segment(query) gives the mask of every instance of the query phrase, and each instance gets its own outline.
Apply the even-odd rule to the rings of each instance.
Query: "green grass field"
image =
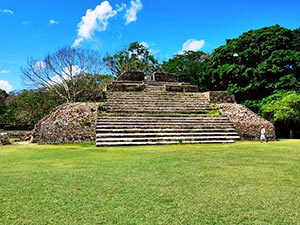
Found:
[[[93,224],[198,224],[300,224],[300,140],[282,140],[275,142],[264,143],[256,142],[239,142],[232,144],[172,145],[116,147],[96,147],[92,144],[72,145],[13,145],[0,147],[0,224],[8,225],[17,224],[84,224],[88,225]]]

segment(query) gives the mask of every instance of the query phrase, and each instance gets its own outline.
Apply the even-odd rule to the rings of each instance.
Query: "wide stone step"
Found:
[[[136,128],[143,129],[168,129],[166,128],[173,129],[171,128],[178,129],[207,129],[211,128],[224,129],[230,128],[233,126],[230,124],[198,124],[194,125],[180,124],[155,124],[135,125],[134,124],[128,125],[120,125],[111,124],[107,125],[98,125],[96,126],[96,130],[99,131],[105,129],[134,129],[132,128],[138,129]]]
[[[128,107],[139,107],[150,108],[154,108],[159,107],[159,108],[163,107],[168,108],[184,108],[197,107],[201,107],[210,108],[210,106],[209,104],[201,103],[185,103],[181,104],[168,102],[169,103],[157,103],[153,102],[143,103],[130,103],[124,102],[119,104],[109,103],[105,104],[106,109],[107,108],[111,108]]]
[[[230,136],[231,138],[234,137],[238,138],[236,132],[193,132],[191,136],[191,132],[166,132],[154,133],[148,132],[150,133],[139,132],[141,133],[97,133],[96,138],[134,138],[138,137],[138,138],[167,137],[194,137],[204,137],[202,138],[209,136],[221,136],[225,137]]]
[[[191,107],[193,106],[187,107],[173,107],[163,106],[159,107],[159,106],[154,107],[148,106],[131,106],[127,105],[129,106],[108,106],[103,108],[105,111],[110,112],[119,112],[123,111],[130,112],[136,112],[134,111],[149,113],[147,112],[151,111],[151,113],[155,113],[157,110],[158,112],[162,111],[171,112],[169,113],[181,111],[182,112],[206,112],[210,110],[210,108],[208,107],[203,106],[201,107]]]
[[[135,114],[131,115],[125,114],[99,114],[99,120],[115,120],[119,121],[122,120],[129,121],[127,120],[140,121],[153,121],[151,120],[158,121],[187,121],[215,121],[219,120],[224,121],[229,121],[227,117],[226,116],[218,115],[202,115],[198,114],[190,116],[191,115],[183,114],[170,114],[165,116],[150,114]]]
[[[177,129],[179,128],[183,129],[184,128],[188,129],[195,128],[203,128],[201,129],[208,128],[214,128],[212,127],[219,128],[223,128],[227,127],[228,128],[232,126],[230,123],[204,123],[196,123],[198,124],[192,123],[184,123],[186,124],[178,123],[174,123],[170,124],[164,123],[153,123],[149,124],[145,123],[144,124],[140,123],[135,123],[137,124],[131,123],[121,123],[115,124],[117,123],[112,124],[108,123],[102,124],[101,123],[96,125],[96,129],[107,128],[125,128],[123,129],[130,128],[139,128],[143,129],[152,128],[168,128],[173,127]]]
[[[98,134],[113,133],[121,134],[124,133],[172,133],[170,132],[177,133],[191,133],[210,132],[214,133],[225,132],[234,132],[236,135],[236,131],[235,128],[231,127],[227,128],[194,128],[190,129],[184,128],[150,128],[146,129],[136,128],[120,128],[114,129],[98,128],[97,131]]]
[[[157,102],[149,101],[141,102],[135,101],[137,102],[126,102],[122,101],[122,102],[115,103],[117,102],[108,102],[104,105],[107,107],[122,107],[126,106],[139,107],[164,107],[162,106],[169,107],[182,107],[180,108],[189,107],[211,107],[209,103],[205,102],[198,102],[200,101],[195,102],[183,101],[184,102],[171,101],[165,102],[167,101]]]
[[[197,93],[184,93],[178,94],[174,93],[169,93],[151,92],[140,92],[130,93],[122,92],[120,93],[110,94],[106,94],[107,99],[124,98],[133,98],[131,97],[140,98],[152,98],[157,99],[162,98],[160,99],[167,98],[176,98],[180,99],[181,98],[187,98],[192,99],[196,98],[201,99],[207,99],[209,98],[205,95]]]
[[[117,113],[124,113],[133,114],[138,113],[157,114],[168,114],[172,113],[187,114],[205,114],[209,113],[209,110],[207,109],[168,109],[156,109],[155,111],[151,109],[144,109],[140,108],[142,109],[109,109],[105,110],[108,112]]]
[[[164,112],[169,114],[176,113],[183,113],[192,114],[190,113],[199,114],[204,114],[208,113],[211,109],[207,107],[133,107],[105,107],[104,105],[103,110],[104,112],[113,113],[137,113],[152,114]]]
[[[187,98],[187,99],[164,99],[150,99],[152,98],[139,99],[135,98],[137,99],[110,99],[105,102],[108,104],[168,104],[173,103],[174,105],[189,104],[210,104],[209,101],[205,100],[194,99],[192,100]]]
[[[189,141],[183,140],[185,141],[180,141],[176,140],[168,141],[164,140],[166,141],[162,141],[156,142],[158,141],[146,142],[137,142],[139,141],[131,142],[116,142],[118,141],[112,142],[96,142],[96,146],[120,146],[139,145],[147,145],[166,144],[176,144],[180,143],[189,144],[207,144],[226,143],[233,143],[236,141],[232,140],[204,140],[198,141],[200,140],[195,141],[187,140]]]
[[[209,102],[208,99],[204,99],[196,97],[195,98],[187,97],[165,97],[166,96],[162,97],[123,97],[124,98],[120,97],[106,99],[108,103],[109,102],[117,102],[115,103],[124,102],[168,102],[172,101],[181,103],[184,102]]]
[[[209,113],[209,110],[174,110],[155,110],[157,111],[149,110],[134,110],[130,109],[126,110],[125,109],[123,110],[117,110],[109,111],[107,112],[119,113],[121,114],[126,113],[131,114],[142,113],[153,114],[157,114],[166,115],[174,113],[183,114],[205,114]]]
[[[205,105],[209,105],[209,102],[197,101],[185,101],[187,100],[177,101],[172,100],[166,101],[152,101],[154,100],[140,101],[135,100],[127,101],[111,101],[111,100],[107,102],[106,105],[143,105],[147,106],[149,105],[154,106],[159,105],[163,105],[167,104],[171,106],[193,106],[198,105],[200,106]]]
[[[155,105],[149,104],[151,105],[141,104],[142,105],[134,104],[123,104],[113,105],[109,104],[102,107],[103,111],[117,110],[122,109],[137,109],[154,110],[152,111],[159,110],[173,110],[171,109],[177,110],[179,109],[183,111],[186,110],[211,110],[211,107],[208,105],[175,105],[167,104]]]
[[[136,124],[137,123],[156,123],[177,124],[183,124],[181,123],[187,124],[191,123],[192,124],[202,123],[205,124],[226,123],[231,124],[227,117],[223,116],[209,116],[211,115],[203,116],[191,115],[185,114],[181,114],[181,116],[172,116],[166,115],[162,116],[158,116],[158,114],[152,115],[154,116],[148,116],[152,114],[148,114],[147,116],[142,116],[138,114],[133,114],[125,116],[119,116],[116,114],[112,115],[108,115],[102,116],[100,115],[98,118],[98,122],[102,124],[106,122],[109,123],[130,123]]]
[[[184,96],[195,97],[193,96],[205,98],[208,95],[198,92],[169,92],[165,91],[159,92],[154,92],[148,91],[150,92],[144,91],[128,91],[124,92],[120,91],[118,92],[107,92],[106,95],[107,97],[122,96],[138,96],[136,97],[143,96],[149,96],[153,97],[162,96]]]
[[[120,123],[131,124],[135,124],[148,123],[146,124],[153,123],[165,123],[180,124],[184,123],[185,124],[192,124],[199,123],[206,124],[211,123],[209,124],[222,123],[229,123],[231,124],[228,120],[224,119],[212,119],[214,118],[206,119],[187,119],[189,118],[184,119],[180,119],[174,118],[173,120],[171,119],[157,118],[156,120],[155,118],[147,120],[145,119],[139,119],[127,118],[129,119],[123,118],[118,119],[116,118],[103,118],[99,119],[97,124],[101,125],[109,123]]]
[[[112,121],[106,120],[108,121],[100,121],[96,124],[100,126],[109,125],[119,125],[128,126],[132,125],[136,126],[141,125],[192,125],[208,125],[208,124],[212,125],[216,125],[220,124],[225,125],[223,124],[230,125],[232,124],[230,122],[226,120],[222,120],[202,121],[201,120],[197,121],[154,121],[156,120],[150,121]]]
[[[106,145],[132,145],[153,144],[161,144],[182,143],[231,143],[240,138],[237,136],[176,136],[174,137],[132,137],[123,138],[125,137],[119,138],[97,138],[96,141],[97,146]]]
[[[209,100],[196,97],[193,98],[189,97],[164,97],[166,96],[158,97],[137,97],[134,96],[130,97],[125,97],[107,98],[106,101],[109,102],[168,102],[172,101],[181,103],[186,102],[209,102]]]

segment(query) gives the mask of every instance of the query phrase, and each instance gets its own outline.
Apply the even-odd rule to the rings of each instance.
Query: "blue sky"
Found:
[[[20,68],[25,66],[28,58],[40,59],[62,47],[69,46],[89,48],[100,51],[104,55],[108,53],[114,53],[128,46],[130,42],[137,41],[146,45],[160,61],[167,60],[183,50],[200,50],[210,53],[216,48],[225,44],[226,39],[236,38],[247,31],[277,24],[290,29],[296,29],[300,27],[300,1],[296,0],[177,0],[170,1],[164,0],[111,0],[107,1],[95,0],[54,0],[48,1],[26,0],[0,0],[0,88],[8,92],[20,90],[26,88],[22,81]]]

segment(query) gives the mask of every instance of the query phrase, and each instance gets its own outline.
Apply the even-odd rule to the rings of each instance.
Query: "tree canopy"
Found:
[[[136,71],[142,71],[150,74],[157,70],[159,65],[158,60],[153,56],[148,48],[144,45],[137,42],[131,42],[128,47],[121,50],[113,55],[108,54],[103,60],[108,70],[116,77],[120,76],[123,72]]]
[[[8,95],[5,90],[0,89],[0,114],[4,113],[5,111],[5,100]]]
[[[295,91],[280,91],[276,93],[263,99],[260,104],[261,106],[259,112],[260,115],[272,122],[273,122],[277,129],[277,135],[287,138],[290,137],[295,137],[300,138],[300,93]]]
[[[74,102],[83,89],[91,84],[93,81],[92,77],[87,75],[91,74],[94,75],[99,73],[102,69],[101,64],[101,59],[98,52],[86,49],[65,47],[58,50],[52,54],[48,54],[44,59],[40,60],[28,59],[26,68],[21,68],[24,80],[29,85],[36,88],[44,88],[54,90],[56,94],[67,102]]]
[[[252,30],[242,34],[241,36],[235,39],[229,39],[225,45],[218,48],[213,52],[208,65],[209,70],[201,75],[211,81],[206,89],[217,90],[227,90],[235,94],[239,101],[261,99],[272,94],[276,90],[300,90],[300,42],[300,29],[290,30],[276,25],[255,30]]]
[[[203,63],[211,56],[201,51],[184,51],[183,53],[177,54],[171,59],[170,59],[162,64],[162,69],[166,72],[174,73],[180,75],[181,75],[184,80],[193,84],[197,84],[198,85],[200,90],[205,89],[205,80],[203,80],[203,78],[200,74],[201,72],[205,70],[205,65],[207,64]]]

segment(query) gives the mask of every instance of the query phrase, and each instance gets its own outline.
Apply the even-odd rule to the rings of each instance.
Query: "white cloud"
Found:
[[[146,42],[144,41],[143,40],[140,44],[146,48],[148,49],[149,48],[149,44]]]
[[[8,93],[12,91],[13,89],[12,85],[10,85],[8,81],[4,80],[0,80],[0,89],[4,90]]]
[[[2,9],[4,10],[0,9],[0,12],[3,13],[10,15],[13,15],[14,13],[12,10],[8,9]]]
[[[147,42],[143,41],[139,44],[143,45],[146,49],[148,49],[151,54],[154,55],[160,52],[159,50],[155,49],[155,44],[148,44]]]
[[[63,77],[66,79],[71,79],[71,77],[73,77],[79,75],[83,70],[77,65],[73,65],[71,68],[71,70],[69,67],[65,67],[62,72]],[[68,76],[69,78],[67,78]]]
[[[77,65],[73,65],[70,70],[69,66],[64,68],[60,71],[60,75],[56,75],[52,77],[48,83],[48,84],[52,85],[59,84],[63,83],[63,81],[69,80],[73,77],[74,77],[78,75],[82,72],[82,69]],[[42,71],[46,71],[47,69],[47,64],[43,61],[37,61],[34,66],[34,68],[36,71],[38,73]]]
[[[47,83],[51,85],[65,83],[64,81],[69,80],[73,77],[74,77],[82,73],[82,69],[77,65],[73,65],[70,71],[70,68],[66,67],[61,71],[61,75],[56,75],[50,79],[52,80]]]
[[[53,19],[52,18],[49,22],[49,25],[54,25],[59,24],[59,21],[57,21]]]
[[[143,8],[143,4],[142,4],[141,0],[131,0],[131,4],[130,8],[126,11],[125,19],[126,17],[126,25],[130,24],[131,23],[136,21],[137,19],[137,12],[141,10]]]
[[[198,51],[204,47],[205,43],[205,41],[203,40],[190,39],[188,40],[183,44],[181,53],[183,53],[185,51]]]
[[[11,72],[8,70],[2,70],[1,69],[0,74],[9,74]]]
[[[105,31],[107,28],[108,24],[108,20],[113,17],[118,13],[118,11],[113,9],[108,1],[104,1],[93,10],[89,9],[86,11],[86,15],[82,17],[82,21],[78,24],[78,28],[77,39],[73,42],[73,47],[77,47],[81,42],[87,39],[91,39],[94,32],[97,31]]]
[[[37,61],[34,66],[34,69],[39,70],[45,70],[46,68],[46,63],[43,61]]]

